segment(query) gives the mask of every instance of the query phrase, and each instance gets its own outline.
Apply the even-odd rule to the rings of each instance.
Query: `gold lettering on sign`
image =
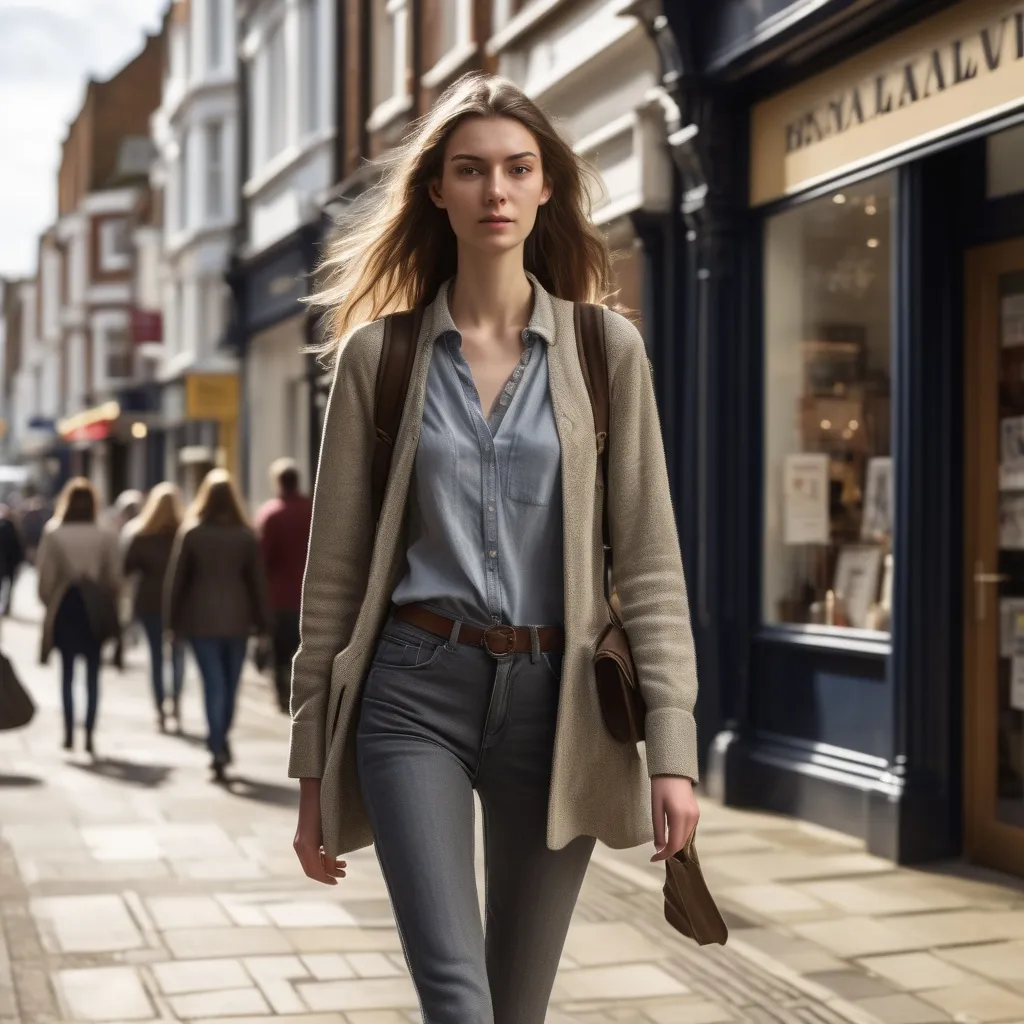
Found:
[[[856,83],[838,95],[828,98],[820,105],[806,111],[786,126],[786,153],[807,148],[863,124],[926,100],[951,88],[974,79],[980,74],[997,72],[1005,62],[1024,61],[1024,7],[1021,9],[983,26],[970,36],[951,40],[946,45],[912,57],[896,67],[889,68],[870,79]]]
[[[954,133],[966,127],[1024,109],[1024,0],[962,0],[796,86],[756,103],[751,116],[751,202],[755,205],[799,190]]]

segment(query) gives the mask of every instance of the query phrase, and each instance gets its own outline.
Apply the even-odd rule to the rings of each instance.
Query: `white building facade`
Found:
[[[152,236],[142,236],[137,284],[151,296],[162,316],[159,378],[165,475],[191,493],[208,469],[219,464],[237,472],[237,362],[223,344],[230,317],[230,292],[226,282],[238,214],[238,113],[234,2],[230,0],[176,0],[169,10],[165,26],[166,59],[161,102],[151,121],[152,137],[158,153],[151,184],[163,194],[162,248],[155,251]],[[200,392],[216,401],[197,402]]]
[[[640,23],[626,12],[632,0],[539,0],[514,4],[512,0],[493,0],[493,32],[486,45],[487,54],[497,59],[497,72],[512,79],[557,120],[558,126],[577,151],[600,175],[601,186],[594,198],[593,221],[606,232],[614,252],[618,301],[640,314],[644,310],[645,266],[643,232],[671,215],[673,171],[665,136],[664,118],[658,98],[660,67],[655,46]]]
[[[274,459],[284,456],[294,457],[304,470],[309,464],[312,439],[310,425],[311,358],[303,351],[311,340],[303,298],[309,293],[320,237],[321,201],[335,178],[336,103],[335,98],[336,0],[267,0],[239,5],[239,46],[246,73],[242,101],[246,106],[247,139],[245,180],[242,188],[244,207],[240,264],[235,283],[244,379],[246,455],[243,477],[250,502],[256,507],[272,493],[266,470]]]

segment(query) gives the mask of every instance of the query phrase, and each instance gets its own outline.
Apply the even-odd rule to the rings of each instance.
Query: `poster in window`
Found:
[[[1024,346],[1024,294],[1005,295],[1001,300],[1002,346],[1006,348]]]
[[[999,504],[999,544],[1001,550],[1024,550],[1024,495],[1009,493],[1001,493]]]
[[[800,453],[787,455],[785,459],[784,506],[784,541],[787,545],[804,544],[824,544],[829,542],[829,456],[823,453]]]
[[[878,545],[844,545],[840,550],[835,571],[834,590],[844,601],[849,625],[855,628],[868,628],[868,614],[877,597],[884,550]]]
[[[1024,490],[1024,416],[1003,418],[1000,422],[1000,490]]]
[[[867,463],[865,492],[861,533],[862,540],[878,540],[890,537],[892,532],[892,457],[873,457]]]

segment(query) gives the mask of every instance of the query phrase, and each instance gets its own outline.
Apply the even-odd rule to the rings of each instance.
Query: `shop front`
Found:
[[[302,300],[310,293],[321,228],[319,224],[305,225],[270,249],[237,266],[228,276],[235,296],[236,321],[235,342],[241,363],[242,395],[240,470],[245,495],[254,508],[271,496],[272,486],[267,473],[272,462],[279,457],[295,458],[310,484],[314,476],[318,448],[322,385],[315,357],[305,350],[314,342],[314,317]]]
[[[710,448],[698,438],[696,460],[713,463],[695,501],[716,526],[700,536],[700,558],[715,579],[704,642],[722,699],[722,727],[708,743],[708,779],[727,802],[787,812],[864,837],[871,851],[906,863],[960,854],[994,867],[1024,874],[1024,2],[963,0],[950,4],[893,5],[856,33],[838,15],[830,29],[826,12],[803,34],[778,13],[775,53],[760,48],[749,66],[704,54],[708,77],[722,79],[715,134],[745,159],[724,233],[693,257],[691,271],[719,284],[731,274],[733,312],[715,317]],[[701,345],[699,304],[684,346],[689,351]],[[847,12],[851,4],[816,5]]]

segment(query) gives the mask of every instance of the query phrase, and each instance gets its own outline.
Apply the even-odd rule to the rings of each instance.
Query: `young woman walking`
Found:
[[[137,577],[134,601],[134,616],[142,625],[150,647],[152,687],[159,731],[165,732],[167,711],[164,683],[165,651],[165,624],[162,605],[168,569],[176,535],[181,525],[183,516],[178,488],[173,483],[163,483],[153,488],[141,513],[139,522],[129,541],[125,555],[124,572],[126,577]],[[180,699],[184,674],[184,643],[175,639],[170,645],[172,676],[172,713],[177,731],[181,731]]]
[[[75,661],[80,657],[85,660],[87,700],[85,727],[85,749],[90,755],[95,753],[93,739],[98,711],[101,645],[117,633],[117,596],[122,580],[117,536],[96,524],[98,500],[92,484],[85,478],[75,478],[68,482],[58,499],[54,515],[43,533],[36,559],[39,598],[45,607],[41,654],[44,663],[54,648],[60,651],[62,662],[62,685],[64,724],[64,749],[72,750],[74,718],[73,680]]]
[[[174,638],[189,640],[202,678],[213,774],[217,781],[223,781],[225,766],[233,760],[228,739],[234,715],[237,690],[245,658],[248,639],[254,632],[264,638],[270,633],[270,608],[258,540],[249,523],[228,472],[219,469],[209,472],[201,484],[187,518],[178,535],[171,558],[165,602],[165,618]]]
[[[681,849],[696,823],[695,663],[681,560],[649,367],[642,338],[625,318],[607,309],[604,315],[611,391],[610,510],[618,595],[647,705],[645,752],[613,741],[603,724],[591,666],[595,645],[609,619],[602,578],[601,497],[593,416],[574,338],[573,301],[593,301],[609,291],[609,253],[589,220],[583,168],[540,110],[511,82],[472,74],[448,89],[398,152],[358,226],[344,232],[326,263],[335,278],[322,300],[334,306],[335,378],[326,417],[302,605],[301,646],[294,662],[290,775],[302,781],[295,849],[307,876],[331,885],[346,873],[338,856],[374,842],[427,1024],[542,1024],[568,925],[596,838],[621,849],[654,839],[658,861]],[[427,303],[379,526],[371,505],[375,383],[385,324],[374,316]],[[485,928],[481,925],[474,876],[474,789],[482,804],[487,874]]]

